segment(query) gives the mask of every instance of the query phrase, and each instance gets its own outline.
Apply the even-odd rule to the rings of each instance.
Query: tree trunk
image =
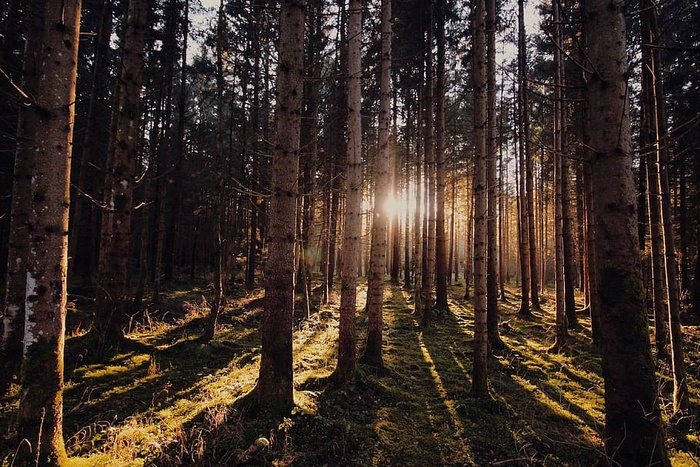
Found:
[[[487,282],[486,278],[487,246],[487,177],[487,112],[486,36],[486,9],[485,0],[474,0],[473,39],[474,50],[473,57],[473,74],[475,98],[474,125],[475,144],[474,181],[474,216],[475,220],[474,233],[474,349],[471,393],[475,396],[488,396],[487,369],[488,345],[487,316]]]
[[[27,277],[27,261],[29,253],[29,223],[31,212],[31,181],[34,164],[35,140],[37,128],[37,114],[31,106],[21,104],[19,111],[12,189],[12,196],[5,291],[2,323],[3,327],[0,339],[0,396],[4,395],[12,382],[18,382],[22,363],[22,352],[25,323],[25,305]],[[40,15],[31,13],[26,16],[26,38],[22,71],[23,78],[22,87],[29,96],[36,96],[39,90],[42,25]],[[33,0],[29,7],[29,12],[36,12],[43,7],[44,0]]]
[[[382,353],[383,323],[383,296],[387,243],[387,229],[388,219],[386,208],[390,193],[391,138],[390,134],[391,106],[391,42],[392,38],[391,21],[391,0],[382,0],[381,7],[381,68],[380,91],[378,158],[375,165],[375,192],[372,228],[372,238],[367,297],[368,323],[367,339],[362,361],[378,368],[383,368]]]
[[[536,274],[536,270],[531,270],[530,251],[530,244],[534,239],[530,237],[529,221],[530,217],[530,205],[526,186],[527,162],[530,156],[528,155],[529,123],[527,116],[529,111],[527,107],[527,57],[526,38],[524,18],[524,0],[518,0],[518,21],[519,28],[518,41],[518,133],[517,137],[518,145],[520,175],[519,182],[519,204],[520,208],[519,215],[519,252],[521,276],[521,301],[518,315],[530,317],[532,313],[530,307],[530,294],[531,274]]]
[[[498,283],[498,263],[497,216],[498,191],[497,176],[497,162],[498,156],[497,147],[496,104],[496,46],[495,39],[496,17],[496,0],[486,0],[487,80],[487,134],[486,138],[487,150],[486,168],[487,176],[487,294],[488,341],[491,348],[501,349],[505,346],[499,334]]]
[[[445,0],[440,0],[437,4],[437,67],[436,71],[437,79],[435,92],[436,104],[436,227],[435,239],[436,243],[435,249],[436,265],[436,308],[441,311],[449,311],[447,286],[448,280],[445,222],[445,130],[445,63]]]
[[[287,410],[294,404],[293,383],[292,322],[294,304],[294,293],[296,210],[298,191],[299,152],[303,67],[304,21],[306,2],[302,0],[283,0],[281,4],[276,119],[276,142],[273,153],[270,209],[268,237],[268,257],[265,274],[265,306],[262,325],[262,344],[259,377],[252,394],[256,404],[280,412]]]
[[[144,63],[144,51],[148,27],[148,0],[131,0],[125,29],[119,78],[117,82],[117,103],[112,119],[113,134],[111,138],[106,172],[104,193],[105,209],[103,213],[100,240],[100,250],[95,318],[92,331],[94,335],[96,356],[100,359],[106,349],[116,346],[124,336],[123,331],[128,300],[128,266],[135,169],[139,137],[139,105]]]
[[[75,109],[77,65],[81,1],[77,0],[60,3],[49,1],[36,3],[36,12],[43,26],[39,42],[42,46],[42,60],[38,70],[36,95],[31,111],[36,113],[36,129],[33,145],[35,161],[32,173],[29,224],[30,232],[26,282],[26,319],[23,351],[22,380],[17,436],[19,440],[27,440],[31,451],[18,453],[18,463],[51,466],[64,465],[67,460],[62,431],[63,405],[63,358],[66,320],[68,216],[73,126]],[[27,60],[35,54],[30,48],[26,56]],[[29,41],[28,48],[39,44]]]
[[[362,0],[351,0],[349,4],[349,17],[347,33],[348,41],[347,84],[348,131],[346,193],[346,205],[342,256],[343,260],[342,270],[338,360],[335,372],[336,377],[342,381],[349,381],[354,378],[356,363],[356,333],[355,326],[356,304],[356,286],[358,270],[358,253],[360,242],[362,219],[361,205],[362,189],[361,100],[361,60]]]
[[[592,186],[592,206],[595,223],[595,255],[601,312],[602,369],[605,383],[606,451],[611,460],[625,466],[648,465],[670,465],[664,442],[665,438],[657,395],[654,368],[650,347],[637,238],[635,186],[632,170],[631,134],[628,103],[627,78],[628,72],[623,1],[591,0],[585,4],[584,27],[592,73],[588,77],[587,95],[591,114],[598,116],[589,120],[590,146],[593,152],[591,160]]]

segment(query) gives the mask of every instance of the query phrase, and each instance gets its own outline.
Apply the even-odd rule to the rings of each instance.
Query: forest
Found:
[[[663,466],[700,466],[700,103],[700,3],[696,0],[60,0],[5,0],[0,11],[0,466]]]

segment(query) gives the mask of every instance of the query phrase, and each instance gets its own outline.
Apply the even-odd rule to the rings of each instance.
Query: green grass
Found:
[[[547,352],[554,339],[554,314],[549,307],[530,321],[516,317],[517,296],[498,303],[502,315],[500,331],[506,347],[493,353],[489,360],[490,398],[476,399],[470,396],[473,315],[471,303],[460,301],[463,289],[451,287],[450,311],[435,315],[430,329],[423,331],[408,294],[396,286],[388,286],[385,294],[384,371],[378,374],[371,368],[360,365],[355,386],[328,386],[327,379],[335,365],[338,324],[338,298],[295,327],[296,408],[281,418],[268,415],[265,410],[252,418],[236,402],[255,385],[259,362],[259,332],[262,291],[228,300],[215,341],[206,343],[200,340],[207,313],[201,290],[172,292],[162,303],[136,314],[129,325],[131,344],[102,364],[86,363],[81,345],[82,310],[73,310],[67,348],[64,432],[72,466],[182,465],[235,465],[259,437],[267,438],[271,445],[247,460],[247,465],[344,466],[394,465],[409,466],[591,466],[603,458],[603,387],[599,358],[591,342],[587,315],[579,315],[583,330],[572,331],[564,354]],[[694,417],[688,430],[670,425],[667,440],[675,465],[699,465],[700,439]],[[698,408],[697,358],[700,353],[700,331],[686,326],[686,346],[693,410]],[[2,400],[0,430],[4,461],[8,466],[13,450],[13,414],[17,409],[16,395]],[[670,410],[670,384],[660,385],[660,399],[665,411]],[[358,346],[362,346],[366,324],[365,312],[358,312]],[[358,309],[364,309],[365,289],[359,289]],[[660,382],[668,377],[668,367],[660,365]]]

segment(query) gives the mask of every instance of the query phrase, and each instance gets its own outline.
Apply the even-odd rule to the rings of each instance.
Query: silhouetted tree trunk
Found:
[[[486,162],[487,156],[487,112],[486,31],[486,9],[485,0],[473,0],[473,74],[475,98],[474,125],[475,151],[474,174],[474,216],[475,220],[474,231],[474,350],[471,394],[477,396],[488,396],[487,371],[487,363],[488,351],[486,270],[487,254],[487,177]]]
[[[591,114],[597,116],[588,121],[591,151],[592,193],[592,208],[595,218],[595,264],[599,284],[602,368],[605,384],[605,401],[606,423],[605,438],[606,452],[613,462],[628,466],[656,464],[666,466],[670,465],[664,444],[665,436],[659,407],[643,292],[636,223],[635,185],[632,170],[631,136],[627,84],[628,72],[623,1],[591,0],[585,3],[584,28],[587,44],[588,67],[591,72],[588,77],[587,96]]]
[[[436,262],[436,309],[443,311],[449,311],[447,286],[448,280],[445,222],[445,130],[445,52],[445,0],[439,0],[437,4],[437,62],[436,75],[437,79],[435,92],[436,104],[436,112],[435,116],[436,126],[436,231],[435,238],[436,244],[435,248]]]
[[[391,0],[381,0],[381,60],[379,126],[378,145],[379,152],[375,172],[375,192],[372,228],[372,236],[371,255],[368,279],[367,301],[368,321],[367,339],[362,361],[378,368],[383,368],[382,353],[383,323],[383,296],[387,243],[387,225],[389,221],[386,210],[391,188],[390,180],[391,144],[390,126],[391,114],[391,42],[392,38],[391,23]]]
[[[354,378],[356,362],[356,336],[355,325],[356,303],[356,286],[358,270],[358,253],[361,233],[362,217],[361,207],[362,185],[361,104],[361,60],[362,0],[351,0],[349,4],[347,33],[348,43],[347,84],[348,132],[346,190],[346,206],[344,224],[344,236],[342,248],[342,267],[339,341],[338,360],[335,372],[336,377],[343,381],[348,381]]]
[[[255,403],[275,411],[287,410],[294,404],[293,385],[292,321],[294,305],[294,294],[296,210],[298,190],[299,151],[303,68],[304,20],[306,2],[302,0],[282,0],[280,14],[279,59],[277,74],[276,140],[273,153],[268,243],[269,252],[265,273],[265,309],[263,314],[261,359],[258,381],[252,393]]]
[[[537,272],[530,270],[530,242],[534,239],[530,238],[529,221],[529,213],[530,205],[528,200],[526,184],[527,164],[529,145],[529,126],[527,102],[527,57],[526,38],[524,18],[524,0],[518,0],[518,97],[517,104],[518,120],[517,125],[519,131],[517,135],[520,173],[518,190],[519,210],[519,222],[518,231],[521,280],[521,301],[518,315],[531,316],[530,301],[530,275]]]
[[[41,59],[36,78],[36,92],[31,110],[36,116],[36,130],[32,144],[35,160],[31,180],[31,202],[28,227],[30,231],[26,283],[26,313],[18,429],[18,440],[28,440],[29,453],[21,442],[18,461],[28,465],[57,466],[64,465],[67,460],[62,431],[63,405],[63,360],[66,312],[68,255],[67,251],[70,168],[75,108],[77,65],[81,2],[67,0],[61,3],[50,1],[32,3],[43,27],[38,43],[30,40],[25,60],[33,58],[36,52],[30,49],[41,43]]]
[[[496,18],[496,9],[495,0],[486,0],[487,79],[487,134],[486,138],[487,150],[486,168],[487,174],[487,300],[488,335],[489,345],[495,349],[500,349],[505,346],[499,334],[498,283],[498,269],[497,216],[498,191],[497,176],[497,136],[496,113],[496,45],[495,40]]]
[[[100,238],[100,250],[95,317],[92,330],[95,340],[95,350],[99,359],[107,347],[116,346],[124,336],[123,329],[128,299],[128,266],[135,169],[139,137],[139,110],[141,86],[144,64],[144,51],[148,27],[148,0],[130,0],[127,21],[125,28],[116,94],[117,98],[112,120],[113,134],[111,138],[105,178],[104,208]]]

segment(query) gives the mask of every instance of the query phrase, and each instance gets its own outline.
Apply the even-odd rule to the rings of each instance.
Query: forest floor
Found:
[[[488,362],[491,399],[475,399],[470,396],[473,315],[471,302],[462,301],[463,286],[451,286],[450,311],[435,315],[431,329],[423,331],[408,293],[396,286],[388,286],[385,294],[384,371],[380,374],[360,364],[354,387],[329,386],[325,380],[335,366],[339,296],[297,325],[294,333],[296,409],[278,418],[262,411],[254,417],[242,410],[236,400],[255,385],[259,363],[262,290],[228,299],[216,338],[208,343],[200,339],[207,316],[206,286],[193,289],[170,291],[158,306],[151,306],[133,316],[128,329],[129,343],[104,364],[89,363],[80,341],[90,314],[84,305],[71,306],[65,364],[64,434],[72,465],[119,466],[236,465],[319,466],[593,466],[603,458],[603,384],[599,357],[590,337],[588,316],[580,312],[581,330],[573,331],[562,354],[547,351],[555,339],[551,296],[531,321],[515,316],[519,298],[512,294],[498,304],[502,315],[500,330],[506,349],[494,351]],[[667,441],[675,466],[700,466],[700,400],[700,327],[684,327],[692,410],[682,424],[667,427]],[[10,465],[12,452],[23,447],[11,443],[17,400],[17,387],[14,396],[0,401],[0,465]],[[667,417],[672,406],[668,364],[658,364],[660,401]],[[242,453],[261,436],[270,441],[269,447],[249,458]],[[367,315],[358,312],[359,346],[363,343]],[[360,310],[364,305],[365,291],[362,287],[358,299]]]

